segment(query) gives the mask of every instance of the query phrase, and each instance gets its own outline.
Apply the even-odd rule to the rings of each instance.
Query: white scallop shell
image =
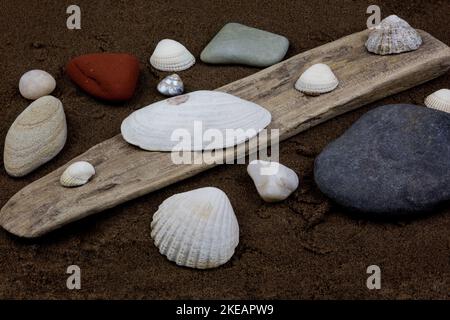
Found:
[[[138,146],[144,150],[157,151],[194,151],[220,149],[237,145],[255,136],[271,122],[271,115],[267,110],[256,104],[239,98],[229,94],[216,91],[198,91],[164,100],[153,104],[134,112],[122,122],[121,129],[122,136],[128,143]],[[219,135],[224,139],[210,139],[207,134],[212,134],[215,138]]]
[[[425,104],[427,107],[446,112],[450,113],[450,90],[448,89],[441,89],[437,91],[428,96],[425,100]]]
[[[50,74],[45,71],[41,70],[30,70],[22,75],[19,81],[19,90],[22,96],[27,99],[31,100],[35,100],[39,98],[50,94],[54,90],[56,86],[56,82],[54,78]]]
[[[185,70],[189,68],[195,64],[195,57],[180,43],[176,41],[169,39],[164,39],[159,42],[150,58],[150,62],[153,67],[159,70],[164,71],[181,71]]]
[[[329,66],[322,63],[313,65],[303,72],[303,73],[297,81],[295,85],[296,89],[306,94],[311,95],[317,95],[329,92],[333,90],[338,86],[339,82]]]
[[[161,81],[158,85],[157,88],[160,93],[167,96],[174,96],[182,94],[184,90],[184,85],[180,77],[176,74],[171,74],[173,75],[168,76]]]
[[[225,193],[219,189],[211,187],[206,187],[174,195],[164,201],[154,215],[151,225],[151,236],[159,252],[178,265],[200,269],[215,268],[227,262],[233,256],[235,249],[239,242],[239,226],[231,204]]]
[[[277,162],[271,162],[260,160],[254,160],[248,165],[247,170],[248,173],[254,182],[257,190],[262,199],[268,202],[275,202],[284,200],[296,190],[299,184],[299,180],[297,174],[291,169]]]
[[[72,164],[65,170],[61,176],[60,181],[61,185],[65,187],[74,187],[81,186],[87,183],[91,177],[95,175],[95,170],[93,166],[88,162],[84,161],[80,161]]]
[[[366,44],[367,51],[377,54],[382,55],[394,54],[411,51],[418,49],[422,43],[421,35],[404,20],[395,15],[392,15],[381,21],[381,23],[373,28],[370,33]]]

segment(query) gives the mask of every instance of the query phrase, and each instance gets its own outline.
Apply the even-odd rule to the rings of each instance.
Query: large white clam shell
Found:
[[[164,71],[181,71],[185,70],[189,68],[195,64],[195,57],[180,43],[176,41],[169,39],[164,39],[159,42],[150,58],[150,62],[153,67],[159,70]]]
[[[61,176],[60,181],[61,185],[67,187],[74,187],[81,186],[87,183],[91,177],[95,175],[95,170],[93,166],[89,162],[83,161],[79,161],[72,164],[65,170]]]
[[[368,51],[376,54],[383,55],[394,54],[411,51],[418,49],[422,43],[421,35],[404,20],[395,15],[391,15],[381,21],[381,23],[371,30],[366,45]]]
[[[284,200],[297,189],[299,183],[299,179],[296,173],[291,169],[277,162],[271,162],[260,160],[254,160],[248,165],[247,170],[248,173],[254,182],[257,190],[262,199],[268,202],[275,202]]]
[[[267,110],[256,104],[239,98],[229,94],[216,91],[197,91],[188,94],[175,97],[158,102],[134,112],[123,121],[121,127],[122,136],[128,143],[138,146],[144,150],[157,151],[195,151],[219,149],[236,145],[245,141],[255,136],[271,122],[271,115]],[[210,138],[209,133],[216,137],[219,133],[224,139]],[[226,139],[227,134],[232,137]],[[231,129],[235,130],[232,136]]]
[[[215,268],[227,262],[233,255],[239,240],[239,227],[235,214],[228,198],[224,192],[219,189],[211,187],[206,187],[174,195],[164,201],[154,215],[151,225],[151,236],[159,252],[178,265],[200,269]]]
[[[31,70],[23,74],[19,81],[19,90],[22,96],[27,99],[31,100],[35,100],[41,97],[48,95],[55,89],[56,85],[56,81],[48,72],[41,70]]]
[[[318,95],[329,92],[333,90],[338,86],[339,82],[329,66],[323,63],[319,63],[313,65],[303,72],[303,73],[297,81],[295,85],[296,89],[306,94],[311,95]]]
[[[425,100],[425,104],[427,107],[446,112],[450,113],[450,90],[448,89],[441,89],[437,91],[428,96]]]

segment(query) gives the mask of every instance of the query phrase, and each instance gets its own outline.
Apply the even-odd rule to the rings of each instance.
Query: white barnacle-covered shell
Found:
[[[247,170],[248,173],[254,182],[257,190],[262,199],[268,202],[275,202],[284,200],[296,190],[299,184],[299,180],[297,174],[291,169],[277,162],[271,162],[260,160],[254,160],[248,165]]]
[[[328,65],[322,63],[318,63],[313,65],[303,72],[303,73],[297,81],[295,85],[296,89],[306,94],[311,95],[318,95],[329,92],[333,90],[338,86],[339,82],[331,69]]]
[[[19,81],[19,90],[22,96],[27,99],[31,100],[35,100],[39,98],[50,94],[54,90],[56,86],[56,82],[54,78],[50,74],[45,71],[41,70],[30,70],[22,75]]]
[[[396,54],[415,50],[419,48],[422,43],[422,39],[419,33],[404,20],[395,15],[392,15],[381,21],[381,23],[372,29],[366,42],[366,47],[369,52],[381,55]]]
[[[211,187],[206,187],[174,195],[165,200],[154,215],[151,225],[151,235],[155,245],[163,255],[178,265],[188,267],[200,269],[215,268],[227,262],[233,256],[235,249],[239,242],[239,226],[231,204],[225,193],[219,189]]]
[[[87,183],[91,177],[95,175],[95,170],[93,166],[89,162],[83,161],[79,161],[72,164],[65,170],[61,176],[60,181],[61,185],[65,187],[74,187],[81,186]]]
[[[184,85],[180,77],[176,74],[171,74],[173,75],[168,76],[161,81],[158,85],[157,88],[160,93],[167,96],[174,96],[182,94],[184,90]]]
[[[121,131],[123,138],[129,143],[145,150],[156,151],[195,151],[221,149],[239,144],[255,136],[271,122],[271,114],[267,110],[256,104],[239,98],[229,94],[216,91],[198,91],[175,97],[158,102],[136,111],[131,114],[122,122]]]
[[[159,42],[150,58],[150,62],[153,67],[159,70],[164,71],[181,71],[185,70],[189,68],[195,64],[195,57],[180,43],[176,41],[169,39],[164,39]]]
[[[425,104],[427,107],[446,112],[450,113],[450,90],[448,89],[441,89],[437,91],[428,96],[425,100]]]

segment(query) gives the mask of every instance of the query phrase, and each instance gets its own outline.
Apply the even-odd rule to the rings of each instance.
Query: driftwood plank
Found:
[[[434,78],[446,72],[450,67],[450,48],[427,33],[420,31],[424,41],[423,45],[419,50],[399,55],[387,56],[379,56],[367,53],[364,46],[368,31],[363,31],[324,45],[298,55],[260,72],[217,89],[260,104],[271,111],[273,120],[268,128],[279,128],[281,141],[331,118],[386,96],[405,90]],[[143,151],[127,144],[120,134],[95,146],[69,163],[80,160],[90,161],[96,168],[97,174],[91,182],[80,188],[68,189],[60,186],[59,177],[68,164],[27,186],[11,198],[2,209],[0,213],[0,224],[11,233],[24,237],[37,237],[71,222],[122,203],[192,176],[213,166],[204,164],[196,165],[176,165],[172,163],[169,153]],[[324,62],[331,66],[340,81],[339,87],[331,93],[316,97],[305,96],[294,89],[294,83],[303,71],[312,63]],[[234,150],[226,150],[228,156]]]

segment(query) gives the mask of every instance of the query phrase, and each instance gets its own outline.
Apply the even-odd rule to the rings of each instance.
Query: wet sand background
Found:
[[[218,167],[192,178],[65,227],[39,239],[23,241],[0,229],[0,298],[131,298],[166,299],[266,298],[307,299],[450,298],[450,207],[419,218],[380,222],[352,216],[329,201],[315,186],[313,178],[313,158],[329,143],[340,135],[365,112],[377,106],[390,103],[422,103],[427,94],[450,85],[450,73],[442,77],[337,118],[281,143],[281,162],[295,170],[301,178],[301,187],[287,200],[278,204],[266,204],[259,197],[243,165],[231,165]],[[3,0],[0,5],[0,36],[1,80],[0,147],[2,151],[7,130],[18,114],[29,104],[18,92],[18,80],[23,73],[32,68],[45,69],[57,78],[57,88],[53,94],[63,101],[69,128],[67,145],[54,160],[22,179],[10,179],[0,163],[0,206],[26,185],[57,168],[94,145],[119,133],[120,123],[132,111],[161,99],[154,87],[166,74],[151,69],[148,60],[157,42],[165,37],[180,40],[197,57],[208,42],[226,22],[237,22],[284,35],[291,41],[288,57],[365,28],[367,5],[380,4],[383,17],[395,13],[449,45],[448,25],[450,4],[447,0],[437,1],[227,1],[191,0],[153,1],[76,1],[82,12],[81,30],[71,31],[66,28],[66,9],[73,1],[21,1]],[[159,254],[150,237],[150,222],[160,203],[173,194],[205,186],[215,186],[225,191],[234,207],[240,226],[240,243],[231,261],[218,269],[201,271],[178,267]],[[72,56],[101,51],[132,53],[140,59],[142,71],[138,90],[131,101],[120,105],[109,105],[95,100],[77,89],[64,74],[63,67]],[[180,73],[188,91],[216,88],[258,71],[254,68],[235,66],[211,66],[198,62],[193,69]],[[70,292],[66,287],[66,268],[72,264],[80,265],[82,272],[82,290]],[[382,290],[369,291],[366,287],[366,267],[373,264],[382,267]]]

